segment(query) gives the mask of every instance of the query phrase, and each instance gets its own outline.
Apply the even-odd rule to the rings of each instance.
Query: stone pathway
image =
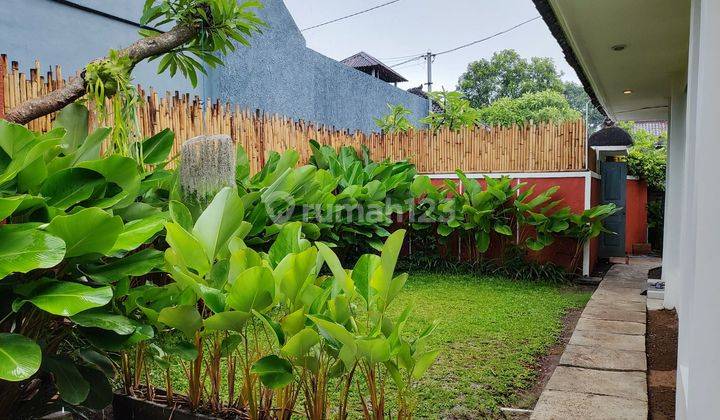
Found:
[[[640,294],[646,285],[648,269],[656,266],[658,262],[639,258],[632,258],[628,265],[615,264],[607,273],[584,310],[557,367],[544,389],[530,419],[647,419],[648,412],[645,340],[646,320],[646,298]]]

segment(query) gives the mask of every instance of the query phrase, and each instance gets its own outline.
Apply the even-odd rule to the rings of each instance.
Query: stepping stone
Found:
[[[582,331],[594,331],[617,334],[641,335],[644,336],[646,332],[646,326],[642,323],[617,321],[613,321],[587,318],[580,318],[575,329]]]
[[[594,298],[606,298],[614,301],[623,302],[645,302],[646,298],[645,296],[639,294],[639,291],[637,294],[631,293],[626,293],[608,290],[598,290],[591,296]],[[640,290],[638,289],[632,289],[635,290]]]
[[[625,350],[645,352],[645,337],[640,335],[615,334],[596,331],[584,331],[576,330],[569,340],[569,344],[620,350]]]
[[[643,323],[646,321],[646,316],[644,312],[632,311],[623,310],[605,307],[606,308],[594,306],[596,307],[586,307],[580,317],[606,320],[621,321]]]
[[[585,394],[587,393],[546,390],[542,394],[534,410],[531,420],[562,419],[605,420],[611,419],[618,420],[647,420],[648,410],[647,402],[639,400],[603,395]]]
[[[564,366],[570,366],[594,369],[603,369],[621,371],[640,371],[644,373],[647,369],[647,362],[645,352],[612,349],[596,347],[573,345],[567,345],[559,363]]]
[[[614,300],[610,298],[606,297],[597,297],[593,296],[585,308],[604,309],[616,309],[626,311],[645,312],[646,308],[646,302],[626,302]]]
[[[571,367],[558,366],[546,385],[546,389],[551,390],[580,392],[592,394],[599,394],[647,401],[646,372],[620,372]]]

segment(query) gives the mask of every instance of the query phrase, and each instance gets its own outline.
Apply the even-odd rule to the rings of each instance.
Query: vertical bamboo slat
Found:
[[[144,99],[138,107],[138,118],[141,135],[146,138],[168,127],[175,132],[176,140],[172,153],[177,155],[183,142],[190,138],[203,134],[228,134],[247,153],[253,173],[260,169],[270,151],[282,152],[289,149],[297,150],[303,163],[312,156],[308,141],[313,139],[333,147],[352,146],[359,151],[362,145],[367,146],[374,159],[390,158],[394,160],[408,159],[415,163],[419,173],[453,173],[457,168],[467,172],[544,172],[585,170],[585,123],[581,120],[558,125],[545,123],[506,127],[487,127],[465,128],[458,131],[443,128],[436,131],[412,130],[406,133],[386,134],[355,132],[304,121],[296,121],[283,116],[267,114],[259,110],[242,109],[237,105],[170,92],[161,97],[152,89],[145,90],[138,85],[139,93]],[[29,78],[19,70],[17,61],[9,64],[5,55],[0,55],[0,118],[8,110],[27,100],[61,88],[66,82],[58,65],[43,75],[38,61],[29,72]],[[28,127],[39,132],[51,130],[55,114],[31,121]],[[91,108],[91,122],[96,119]]]

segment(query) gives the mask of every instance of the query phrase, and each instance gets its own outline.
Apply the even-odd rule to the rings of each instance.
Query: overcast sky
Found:
[[[421,54],[429,50],[437,52],[489,36],[538,15],[531,0],[401,0],[396,3],[346,20],[303,32],[309,47],[334,59],[341,60],[359,51],[365,51],[389,65],[401,62],[409,55]],[[448,91],[454,89],[458,79],[470,62],[482,58],[490,58],[495,51],[510,48],[517,50],[523,57],[541,56],[553,58],[558,68],[564,73],[563,79],[577,81],[575,73],[565,61],[561,50],[542,19],[538,19],[513,31],[490,40],[455,52],[437,57],[433,65],[434,89],[438,90],[444,86]],[[384,3],[389,0],[284,0],[300,29]],[[410,81],[400,85],[406,89],[426,82],[425,60],[417,60],[394,69]]]

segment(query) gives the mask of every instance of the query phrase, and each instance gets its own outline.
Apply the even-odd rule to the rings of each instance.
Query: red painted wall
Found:
[[[635,180],[627,179],[626,204],[626,254],[633,254],[632,248],[633,244],[642,244],[647,243],[648,239],[647,234],[647,183],[643,180]]]

